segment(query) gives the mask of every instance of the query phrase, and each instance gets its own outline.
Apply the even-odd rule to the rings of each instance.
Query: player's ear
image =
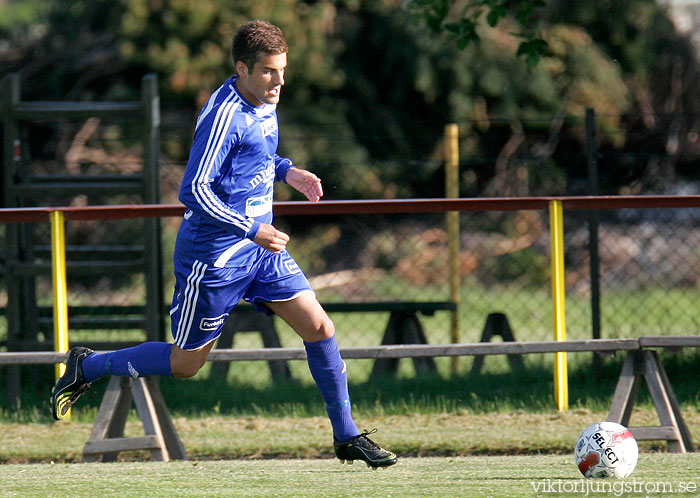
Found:
[[[248,72],[248,69],[246,65],[243,61],[236,61],[235,66],[236,72],[239,77],[247,76]]]

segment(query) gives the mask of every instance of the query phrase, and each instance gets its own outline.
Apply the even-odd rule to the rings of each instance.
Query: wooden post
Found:
[[[449,290],[451,300],[457,305],[456,309],[450,312],[450,339],[452,343],[460,343],[459,322],[459,304],[461,299],[460,292],[461,280],[459,268],[459,254],[460,250],[459,235],[459,212],[451,211],[446,214],[447,221]],[[448,124],[445,128],[445,170],[446,185],[445,190],[447,198],[459,198],[459,129],[457,124]],[[458,358],[454,356],[451,360],[451,373],[456,375],[458,367]]]

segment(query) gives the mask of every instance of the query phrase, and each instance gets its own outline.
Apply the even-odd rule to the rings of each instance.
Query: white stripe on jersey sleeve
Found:
[[[205,108],[201,112],[198,118],[196,123],[195,130],[197,129],[204,118],[210,112],[214,105],[217,97],[222,87],[219,87],[210,97]]]
[[[254,224],[245,217],[227,207],[212,191],[209,182],[209,176],[214,165],[218,154],[227,138],[227,132],[238,108],[240,107],[240,100],[232,98],[236,95],[231,93],[222,103],[218,110],[212,127],[209,133],[206,147],[199,164],[192,185],[192,193],[202,209],[214,218],[237,227],[247,233]]]

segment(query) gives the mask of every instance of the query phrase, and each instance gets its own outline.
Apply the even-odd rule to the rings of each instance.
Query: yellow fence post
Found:
[[[561,201],[555,200],[549,203],[551,241],[551,272],[554,320],[554,341],[566,341],[565,303],[565,276],[564,253],[563,209]],[[568,381],[567,358],[566,352],[557,352],[555,357],[554,380],[555,398],[558,410],[563,411],[568,410]]]
[[[54,330],[54,348],[56,352],[67,352],[69,348],[68,317],[66,270],[65,251],[65,227],[64,216],[61,211],[54,211],[50,212],[51,232],[52,278],[54,303],[53,308]],[[57,380],[65,371],[65,363],[56,364],[55,373]],[[69,410],[66,418],[70,419],[71,414]]]
[[[459,323],[459,304],[461,299],[460,290],[461,281],[459,267],[459,211],[449,211],[447,217],[449,290],[451,300],[456,303],[457,308],[451,312],[450,327],[450,338],[452,343],[460,342]],[[459,198],[459,129],[457,124],[447,124],[445,128],[445,160],[446,198]],[[453,374],[457,374],[458,364],[458,357],[452,356],[451,369]]]

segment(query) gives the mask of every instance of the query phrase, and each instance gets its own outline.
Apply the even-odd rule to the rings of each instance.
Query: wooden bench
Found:
[[[344,359],[398,360],[402,358],[424,358],[513,354],[543,354],[561,352],[625,352],[627,355],[614,393],[608,420],[627,425],[642,378],[647,381],[662,427],[629,427],[638,440],[666,440],[671,452],[694,452],[691,435],[683,419],[671,385],[654,348],[673,348],[700,347],[700,336],[645,336],[638,339],[600,339],[582,340],[427,345],[423,344],[408,344],[342,348],[341,352]],[[84,452],[85,461],[93,461],[105,456],[109,459],[116,458],[117,452],[129,449],[150,449],[153,459],[186,458],[186,453],[176,433],[156,381],[152,378],[126,379],[112,377],[98,412],[98,417]],[[306,351],[302,348],[266,348],[262,349],[215,349],[210,352],[209,362],[306,360]],[[64,361],[65,353],[35,352],[31,353],[0,353],[0,365],[17,364],[50,364]],[[122,422],[130,408],[131,397],[126,391],[131,391],[146,432],[145,438],[123,438]]]

